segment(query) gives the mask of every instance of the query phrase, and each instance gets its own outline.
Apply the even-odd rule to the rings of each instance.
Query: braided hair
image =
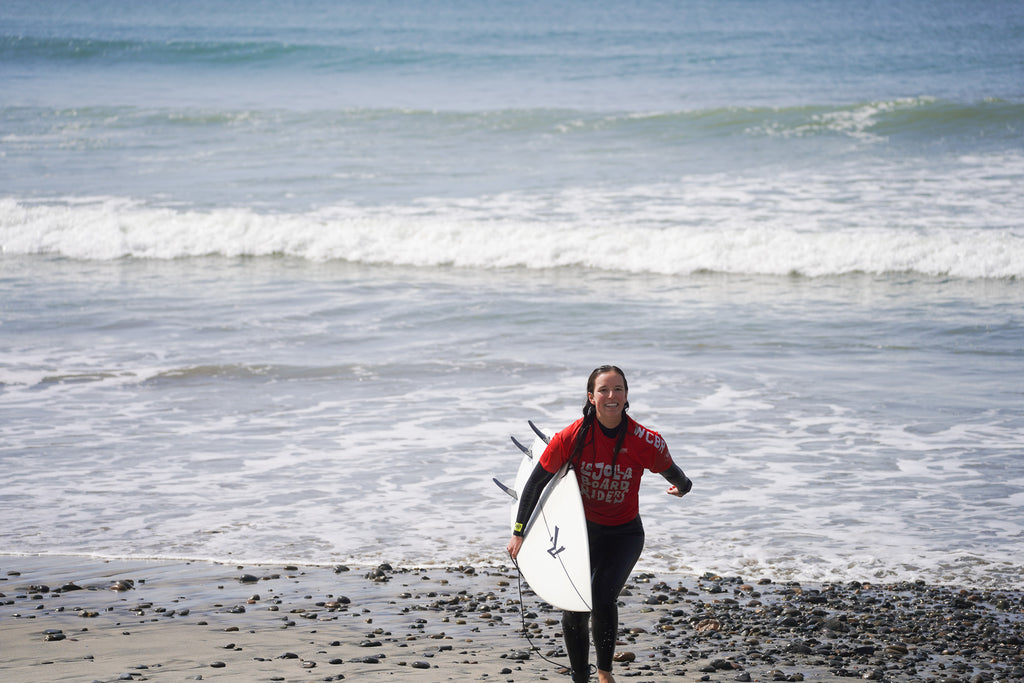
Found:
[[[597,376],[607,372],[615,372],[622,378],[623,386],[628,396],[628,383],[624,373],[619,367],[612,365],[602,365],[591,372],[588,378],[587,387],[587,397],[582,407],[583,421],[574,438],[572,453],[569,460],[576,468],[581,458],[584,446],[596,420],[596,406],[590,402],[589,397],[594,391]],[[616,459],[628,429],[627,424],[620,424],[617,438],[613,453],[612,467],[614,468]],[[625,414],[629,407],[628,399],[623,406],[623,423],[629,420]]]

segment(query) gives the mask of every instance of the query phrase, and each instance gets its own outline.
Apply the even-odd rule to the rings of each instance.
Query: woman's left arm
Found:
[[[682,497],[692,489],[692,482],[674,462],[669,468],[659,473],[672,485],[666,492],[671,495]]]

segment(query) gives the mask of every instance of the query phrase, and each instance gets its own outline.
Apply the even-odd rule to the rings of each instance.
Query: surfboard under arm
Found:
[[[576,475],[564,467],[551,480],[540,497],[533,514],[523,530],[524,537],[517,559],[518,567],[523,577],[538,596],[559,609],[584,612],[591,611],[592,600],[590,580],[589,545],[585,516]],[[523,452],[514,486],[519,499],[536,465],[536,459],[530,456],[542,453],[549,438],[531,421],[530,426],[537,436],[529,449],[518,448]],[[518,512],[518,503],[510,505],[510,526],[514,528]],[[508,493],[508,487],[494,479],[496,484]]]

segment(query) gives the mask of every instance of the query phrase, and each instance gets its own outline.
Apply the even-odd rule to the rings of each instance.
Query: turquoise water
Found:
[[[507,435],[529,436],[527,418],[554,429],[575,419],[588,370],[611,361],[629,371],[634,416],[662,433],[696,487],[682,503],[661,495],[656,477],[644,489],[648,568],[700,573],[706,570],[821,580],[910,578],[1020,587],[1024,471],[1018,457],[1024,384],[1024,193],[1024,10],[1019,3],[868,2],[522,3],[436,1],[415,3],[7,2],[0,9],[0,447],[5,551],[113,556],[422,564],[501,563],[507,512],[491,477],[511,479],[518,459]]]

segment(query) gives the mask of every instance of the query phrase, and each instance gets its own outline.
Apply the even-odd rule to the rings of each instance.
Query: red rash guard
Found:
[[[593,424],[583,448],[580,465],[575,471],[581,490],[586,519],[602,525],[613,526],[627,523],[639,515],[639,485],[644,469],[660,474],[674,464],[666,444],[659,434],[644,427],[627,416],[623,416],[627,430],[613,470],[611,466],[616,439],[605,436],[598,424]],[[539,462],[547,472],[556,472],[571,456],[575,436],[582,423],[581,418],[552,437]]]

